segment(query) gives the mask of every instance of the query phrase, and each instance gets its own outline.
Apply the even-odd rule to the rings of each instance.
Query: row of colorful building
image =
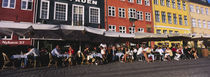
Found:
[[[0,23],[22,23],[45,24],[59,25],[78,26],[85,26],[109,30],[117,32],[126,33],[130,33],[132,34],[137,32],[141,32],[161,34],[171,34],[175,33],[184,34],[193,34],[210,35],[210,15],[209,13],[210,9],[210,5],[207,0],[0,0]]]

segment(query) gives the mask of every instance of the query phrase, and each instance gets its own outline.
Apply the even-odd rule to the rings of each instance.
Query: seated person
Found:
[[[174,59],[178,61],[178,59],[179,61],[182,54],[183,54],[183,50],[182,47],[179,47],[176,52]]]
[[[162,60],[163,54],[164,52],[162,48],[161,47],[157,47],[159,48],[154,51],[158,54],[156,56],[160,58],[160,60]]]
[[[189,51],[193,53],[192,54],[194,58],[194,59],[198,59],[199,57],[197,55],[197,50],[194,48],[193,48]]]
[[[150,56],[153,62],[154,60],[154,55],[152,53],[153,49],[149,47],[148,47],[143,50],[146,52],[148,59],[150,59]],[[150,60],[146,60],[149,62]]]
[[[137,57],[138,61],[142,61],[143,59],[143,55],[144,57],[143,52],[144,47],[142,46],[138,49],[137,53]]]
[[[172,56],[173,58],[173,54],[172,51],[168,46],[165,51],[165,59],[169,60],[170,62],[171,58]]]

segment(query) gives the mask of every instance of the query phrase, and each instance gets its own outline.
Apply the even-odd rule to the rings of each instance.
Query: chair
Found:
[[[10,61],[8,57],[5,53],[2,53],[3,59],[4,61],[2,62],[4,62],[2,67],[2,71],[4,68],[8,68],[6,66],[9,62],[10,64]]]

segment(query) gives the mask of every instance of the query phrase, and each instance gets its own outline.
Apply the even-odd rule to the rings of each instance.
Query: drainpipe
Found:
[[[105,7],[106,10],[106,31],[108,31],[108,0],[106,0],[106,6],[105,4],[106,8]]]

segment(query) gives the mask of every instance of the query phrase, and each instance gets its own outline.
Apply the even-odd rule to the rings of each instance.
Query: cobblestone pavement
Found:
[[[208,58],[201,58],[197,60],[192,59],[192,60],[173,61],[169,62],[161,62],[157,61],[152,63],[141,62],[125,63],[118,62],[109,64],[96,66],[97,65],[81,65],[69,67],[57,68],[52,67],[50,68],[46,67],[42,67],[26,69],[20,69],[10,70],[12,69],[2,70],[0,72],[0,77],[210,77],[210,57]]]

